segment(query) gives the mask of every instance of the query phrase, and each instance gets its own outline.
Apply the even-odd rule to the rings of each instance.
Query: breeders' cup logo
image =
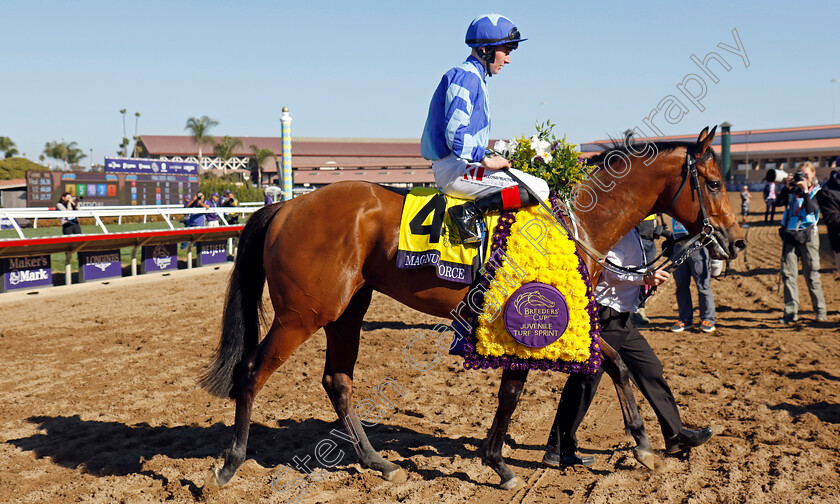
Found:
[[[9,283],[14,286],[19,284],[21,280],[21,276],[19,271],[11,271],[9,275]]]
[[[520,294],[514,298],[514,306],[516,311],[520,316],[533,318],[535,320],[544,320],[547,318],[556,316],[560,310],[555,308],[556,302],[550,300],[538,290],[529,291]]]
[[[537,282],[531,282],[522,286],[509,298],[504,310],[504,318],[505,326],[512,338],[519,343],[530,348],[541,348],[551,344],[562,336],[568,325],[568,306],[562,293],[553,286]]]
[[[161,269],[165,269],[169,267],[172,261],[172,257],[167,250],[163,245],[157,245],[153,251],[152,257],[153,261],[157,268]]]

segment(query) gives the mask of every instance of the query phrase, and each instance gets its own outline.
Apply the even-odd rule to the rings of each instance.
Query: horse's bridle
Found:
[[[699,183],[696,161],[687,148],[685,165],[686,171],[679,188],[665,213],[670,211],[681,194],[687,182],[690,178],[692,194],[696,192],[703,220],[701,230],[697,235],[679,241],[688,240],[679,250],[674,260],[668,257],[658,266],[653,269],[663,269],[670,273],[677,269],[691,254],[713,243],[720,253],[728,257],[727,253],[713,234],[714,230],[709,220]],[[520,186],[525,188],[539,203],[563,228],[566,232],[568,237],[582,250],[605,269],[618,274],[624,274],[629,273],[643,275],[664,255],[664,251],[651,261],[638,267],[629,268],[612,263],[604,254],[596,250],[589,244],[580,240],[577,236],[576,229],[573,234],[563,221],[537,195],[512,172],[506,171]]]

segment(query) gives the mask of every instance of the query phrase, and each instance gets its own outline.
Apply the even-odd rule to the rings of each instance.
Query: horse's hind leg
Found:
[[[232,446],[224,452],[224,467],[216,472],[216,478],[219,486],[226,484],[245,460],[253,402],[255,397],[275,370],[288,359],[296,348],[313,334],[314,330],[300,327],[295,316],[291,319],[275,319],[265,338],[261,342],[246,358],[239,366],[234,377],[234,396],[236,404],[234,434]]]
[[[372,290],[364,286],[352,299],[349,305],[338,319],[324,327],[327,338],[327,351],[325,368],[322,383],[330,399],[352,442],[360,463],[365,467],[380,471],[386,479],[392,480],[401,467],[386,460],[373,449],[352,406],[353,374],[358,352],[362,322],[371,300]]]
[[[479,453],[483,464],[493,469],[501,477],[501,487],[507,490],[513,489],[518,483],[516,476],[505,463],[502,456],[502,446],[507,433],[511,418],[520,398],[529,370],[511,370],[505,369],[502,374],[502,378],[499,393],[499,402],[496,414],[486,440]]]
[[[628,369],[616,351],[605,342],[602,342],[603,364],[603,369],[612,379],[618,396],[625,424],[626,432],[633,437],[637,444],[634,448],[634,455],[637,460],[650,470],[654,469],[655,457],[645,430],[644,423],[630,385],[630,375]]]

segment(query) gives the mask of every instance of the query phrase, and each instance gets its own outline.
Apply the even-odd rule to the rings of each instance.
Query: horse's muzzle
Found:
[[[710,254],[713,259],[724,260],[734,260],[740,252],[746,248],[746,240],[733,228],[726,229],[725,233],[717,229],[713,230],[713,242],[710,247]]]

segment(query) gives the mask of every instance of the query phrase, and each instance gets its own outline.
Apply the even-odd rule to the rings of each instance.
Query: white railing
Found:
[[[106,207],[82,207],[77,210],[67,211],[50,210],[45,208],[0,208],[0,220],[8,220],[21,239],[25,237],[16,219],[33,219],[33,228],[37,228],[37,219],[84,218],[93,218],[104,234],[110,234],[101,217],[118,217],[117,225],[122,224],[122,217],[133,216],[142,216],[145,224],[149,216],[160,216],[168,225],[170,229],[175,229],[172,220],[172,216],[199,214],[217,214],[222,225],[229,225],[223,214],[237,214],[243,216],[254,212],[261,207],[263,203],[243,203],[236,207],[186,208],[176,205],[132,206]]]

